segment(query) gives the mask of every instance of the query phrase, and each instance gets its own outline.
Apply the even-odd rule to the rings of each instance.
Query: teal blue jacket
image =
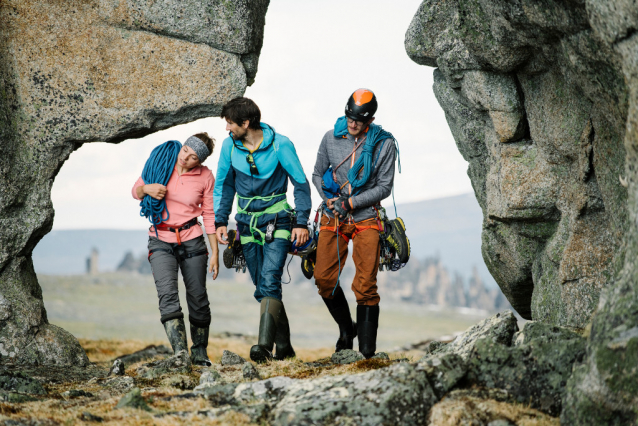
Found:
[[[293,144],[287,137],[279,134],[270,126],[264,123],[260,123],[264,138],[258,149],[253,152],[253,158],[259,173],[252,175],[246,158],[249,152],[240,141],[233,139],[232,135],[223,141],[216,177],[214,192],[215,221],[217,226],[227,226],[235,194],[239,195],[239,207],[249,212],[260,212],[285,199],[289,180],[294,184],[294,200],[296,215],[296,227],[306,228],[311,209],[311,196],[309,183],[305,175]],[[278,224],[287,223],[287,214],[267,214],[259,217],[256,226],[261,229],[269,222],[276,219]],[[240,228],[247,231],[251,215],[238,213],[235,218]],[[255,199],[250,202],[244,198],[259,197],[269,197],[275,195],[267,200]]]

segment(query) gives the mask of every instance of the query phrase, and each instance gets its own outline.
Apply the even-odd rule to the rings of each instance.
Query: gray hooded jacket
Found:
[[[353,208],[351,214],[355,222],[376,217],[376,212],[373,207],[391,194],[394,177],[395,147],[393,139],[388,139],[384,142],[378,142],[372,160],[378,159],[369,180],[360,190],[357,195],[351,197]],[[343,138],[336,138],[332,129],[324,135],[319,148],[312,178],[313,183],[324,201],[328,200],[322,189],[322,177],[330,166],[336,167],[348,156],[359,141],[349,134]],[[363,150],[364,141],[357,149],[353,160],[352,156],[336,170],[337,182],[340,186],[348,180],[347,176],[348,172]],[[342,194],[349,194],[351,189],[347,184],[342,190]],[[327,211],[328,216],[333,217],[332,212]]]

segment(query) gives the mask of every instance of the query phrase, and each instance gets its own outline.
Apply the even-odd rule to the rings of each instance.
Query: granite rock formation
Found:
[[[512,305],[523,317],[576,329],[587,327],[588,338],[585,358],[568,380],[560,420],[566,424],[630,424],[638,419],[638,357],[638,226],[638,167],[638,8],[634,0],[519,1],[487,0],[447,1],[425,0],[419,8],[406,34],[406,52],[417,63],[437,68],[434,72],[434,92],[445,113],[459,150],[469,163],[468,173],[484,215],[482,252],[487,266]]]
[[[31,260],[32,249],[51,228],[54,214],[50,193],[53,180],[69,155],[84,143],[96,141],[117,142],[204,117],[217,115],[226,101],[242,94],[255,77],[262,41],[268,0],[242,0],[230,2],[220,0],[159,2],[139,0],[42,1],[6,0],[0,5],[0,190],[0,362],[51,364],[86,364],[86,356],[74,337],[63,330],[48,323],[40,289]]]
[[[627,228],[627,189],[620,183],[625,173],[625,149],[623,143],[628,106],[627,91],[618,56],[591,27],[584,3],[522,1],[513,4],[503,1],[432,1],[422,3],[406,35],[406,50],[413,60],[423,65],[436,66],[434,91],[445,113],[459,150],[470,164],[468,172],[484,215],[482,252],[488,268],[512,305],[523,317],[576,328],[584,328],[596,306],[600,290],[610,283],[622,259],[622,237]]]

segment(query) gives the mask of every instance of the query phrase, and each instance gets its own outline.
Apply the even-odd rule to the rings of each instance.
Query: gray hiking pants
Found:
[[[181,269],[186,291],[186,296],[189,314],[189,322],[198,327],[208,327],[211,321],[209,302],[206,289],[206,273],[208,260],[207,249],[203,236],[182,242],[182,248],[188,253],[192,254],[203,251],[203,254],[191,257],[183,257],[179,261],[173,253],[179,249],[178,245],[164,242],[154,237],[149,238],[148,247],[150,254],[149,259],[159,299],[159,307],[162,323],[172,319],[184,317],[180,304],[178,290],[178,269]]]

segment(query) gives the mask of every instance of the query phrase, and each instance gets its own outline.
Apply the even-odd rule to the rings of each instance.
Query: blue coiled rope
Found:
[[[145,164],[142,174],[142,178],[145,184],[153,184],[157,183],[166,186],[173,172],[177,159],[177,157],[182,147],[181,143],[174,140],[170,140],[154,148]],[[170,214],[166,207],[165,199],[158,200],[150,196],[144,196],[140,204],[141,209],[140,216],[146,217],[154,225],[158,225],[170,218]],[[155,227],[156,236],[158,235],[157,228]],[[164,211],[166,217],[163,217]]]
[[[355,162],[349,171],[347,177],[352,188],[351,195],[356,195],[363,186],[367,183],[379,157],[375,159],[373,166],[373,155],[376,147],[381,141],[382,145],[379,154],[380,155],[384,144],[387,139],[393,139],[398,155],[398,143],[392,134],[378,125],[370,124],[366,136],[367,139],[364,145],[361,155]],[[338,138],[348,134],[347,123],[347,118],[344,116],[338,119],[334,127],[334,136]],[[399,173],[400,171],[400,158],[399,160]]]
[[[382,127],[377,125],[371,124],[366,136],[367,139],[360,156],[356,161],[348,173],[348,179],[352,188],[352,194],[356,193],[362,187],[367,183],[371,175],[373,167],[373,156],[376,146],[380,142],[385,142],[386,139],[394,139],[392,134],[382,129]]]

